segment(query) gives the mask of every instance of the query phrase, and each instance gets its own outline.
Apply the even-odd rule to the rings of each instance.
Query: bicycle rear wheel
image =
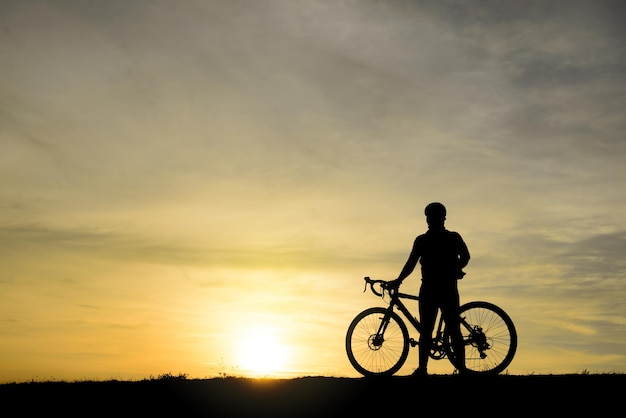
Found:
[[[407,327],[398,315],[394,312],[389,312],[389,308],[375,307],[366,310],[357,315],[349,326],[346,337],[346,351],[350,362],[355,369],[364,376],[391,376],[399,370],[407,359],[409,348],[409,335]],[[384,323],[388,314],[388,323]]]
[[[516,352],[517,344],[517,335],[515,327],[511,319],[506,312],[497,306],[488,302],[477,301],[468,303],[460,307],[461,331],[465,345],[465,365],[456,364],[449,333],[446,330],[444,339],[447,343],[446,347],[448,358],[457,369],[470,374],[498,374],[505,370],[511,362]]]

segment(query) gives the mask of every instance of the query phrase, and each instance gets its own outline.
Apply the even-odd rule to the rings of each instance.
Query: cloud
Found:
[[[4,2],[0,16],[0,45],[6,65],[0,66],[0,195],[0,250],[15,269],[3,276],[3,286],[32,285],[40,273],[70,287],[76,305],[103,307],[102,301],[88,297],[91,289],[114,289],[103,284],[141,277],[120,300],[129,301],[138,295],[148,276],[160,277],[155,286],[170,297],[179,279],[190,294],[214,289],[231,301],[242,291],[233,277],[243,274],[241,287],[263,279],[270,290],[248,295],[263,310],[274,303],[287,310],[299,302],[317,310],[318,302],[333,305],[333,294],[360,289],[359,275],[391,275],[400,270],[416,234],[423,230],[422,207],[431,200],[443,200],[449,208],[449,227],[463,233],[474,256],[462,286],[468,295],[500,301],[513,312],[526,339],[539,346],[550,333],[582,347],[588,332],[615,351],[620,329],[624,240],[624,102],[623,5],[613,1],[513,2],[402,1],[286,2],[277,0],[224,2],[106,1]],[[93,262],[103,269],[92,283],[83,281],[80,269]],[[38,297],[59,302],[63,292],[51,285]],[[327,307],[333,315],[344,315],[362,301],[352,301],[341,308]],[[330,320],[321,317],[315,324],[321,334]],[[541,324],[541,318],[560,318],[560,322]]]

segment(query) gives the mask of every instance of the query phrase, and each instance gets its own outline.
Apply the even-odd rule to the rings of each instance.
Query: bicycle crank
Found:
[[[431,344],[431,348],[429,354],[430,357],[436,360],[438,360],[442,359],[446,357],[446,352],[444,347],[443,340],[442,338],[433,339],[433,340]]]

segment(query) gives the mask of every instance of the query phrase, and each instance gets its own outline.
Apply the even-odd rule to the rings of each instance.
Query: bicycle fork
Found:
[[[384,335],[390,321],[391,312],[389,309],[385,314],[376,333],[370,337],[370,345],[372,349],[378,350],[383,345],[384,339]]]

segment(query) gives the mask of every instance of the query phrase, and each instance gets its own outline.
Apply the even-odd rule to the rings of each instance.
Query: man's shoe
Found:
[[[423,368],[419,368],[419,366],[411,375],[411,377],[424,377],[428,376],[427,370]]]

